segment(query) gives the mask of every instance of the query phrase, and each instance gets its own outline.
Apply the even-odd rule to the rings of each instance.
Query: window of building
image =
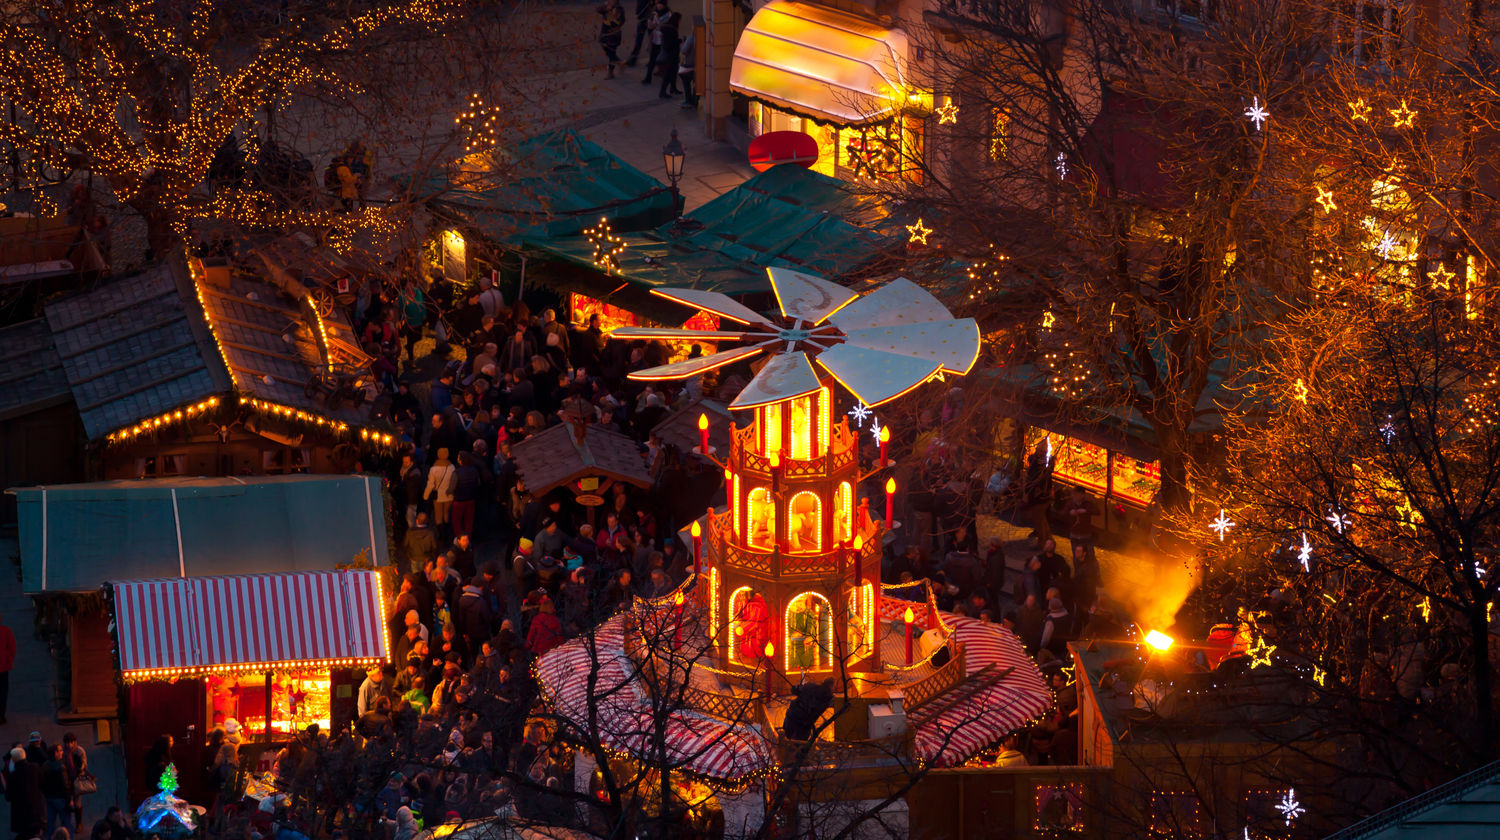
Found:
[[[825,597],[815,592],[805,592],[792,599],[786,608],[785,669],[801,669],[816,670],[831,668],[833,654],[832,631],[832,608]]]
[[[791,553],[806,554],[818,553],[822,551],[822,528],[823,520],[822,501],[816,493],[809,491],[802,491],[793,496],[788,507],[788,531],[787,538],[788,548]]]
[[[749,664],[759,661],[764,655],[764,647],[769,638],[769,608],[763,596],[749,587],[741,587],[733,592],[728,600],[729,614],[729,657],[731,661]]]
[[[1148,811],[1148,824],[1152,836],[1174,838],[1197,837],[1202,835],[1201,809],[1198,797],[1190,792],[1167,792],[1157,791],[1150,795]]]
[[[1079,783],[1039,784],[1034,787],[1032,824],[1034,833],[1063,834],[1082,833],[1085,829],[1083,809],[1084,786]]]
[[[835,489],[834,500],[835,515],[834,526],[834,539],[845,546],[849,545],[852,541],[853,501],[852,488],[850,482],[843,482]]]
[[[747,544],[752,547],[767,550],[773,548],[775,528],[775,512],[774,505],[769,489],[764,487],[756,487],[751,490],[746,501],[748,525],[749,525],[745,539]]]
[[[987,153],[989,161],[997,163],[1005,161],[1009,158],[1011,149],[1011,119],[1009,113],[1003,108],[996,107],[991,109],[987,138]]]
[[[852,659],[859,659],[871,654],[875,637],[875,607],[873,583],[867,583],[848,592],[848,647]]]
[[[1333,38],[1345,55],[1358,64],[1384,64],[1387,68],[1395,66],[1400,57],[1400,38],[1405,22],[1406,0],[1344,0],[1335,7],[1333,18]]]

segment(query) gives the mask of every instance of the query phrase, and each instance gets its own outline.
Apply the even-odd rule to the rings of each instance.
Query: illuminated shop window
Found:
[[[805,592],[792,599],[787,606],[785,620],[786,633],[784,643],[786,669],[827,669],[831,667],[833,651],[832,638],[832,609],[826,598],[816,592]]]
[[[1009,158],[1011,145],[1011,121],[1009,113],[1005,109],[996,107],[991,109],[989,130],[987,139],[988,143],[988,157],[991,162],[1003,162]]]
[[[1033,801],[1033,831],[1041,833],[1058,834],[1083,833],[1086,829],[1083,811],[1084,786],[1078,782],[1058,784],[1040,784],[1035,786]]]
[[[822,501],[815,492],[803,491],[794,495],[789,505],[787,543],[790,552],[804,554],[819,553],[822,549]]]

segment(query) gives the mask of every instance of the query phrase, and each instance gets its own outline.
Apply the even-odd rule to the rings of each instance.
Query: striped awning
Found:
[[[298,573],[121,581],[112,582],[116,637],[121,671],[129,678],[152,678],[213,671],[253,670],[293,666],[359,665],[387,659],[382,589],[378,574],[368,569]]]

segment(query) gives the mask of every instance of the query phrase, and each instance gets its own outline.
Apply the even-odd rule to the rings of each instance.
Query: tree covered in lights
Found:
[[[402,223],[399,208],[370,205],[353,214],[335,213],[329,201],[319,206],[322,184],[318,172],[296,170],[296,157],[342,146],[394,123],[415,127],[452,123],[443,110],[450,95],[461,101],[465,85],[490,74],[478,66],[500,53],[516,54],[495,41],[494,26],[467,25],[477,4],[463,0],[389,0],[336,9],[313,5],[197,0],[181,3],[18,0],[0,18],[0,102],[0,140],[10,151],[6,174],[18,190],[31,191],[46,208],[45,186],[81,172],[106,184],[117,200],[144,220],[148,243],[158,255],[193,239],[194,227],[205,221],[261,230],[303,227],[328,234],[335,245],[347,245],[363,231],[391,237]],[[464,138],[429,133],[420,154],[432,160],[460,155]],[[418,168],[423,162],[407,157],[399,165]],[[460,65],[447,59],[455,52],[465,55]]]

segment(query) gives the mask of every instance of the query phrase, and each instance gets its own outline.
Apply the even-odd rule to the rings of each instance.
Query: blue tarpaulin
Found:
[[[376,566],[389,562],[380,478],[371,476],[292,475],[238,478],[181,478],[13,488],[7,491],[17,497],[23,590],[28,593],[95,590],[107,580],[328,570],[352,562],[362,550]]]

